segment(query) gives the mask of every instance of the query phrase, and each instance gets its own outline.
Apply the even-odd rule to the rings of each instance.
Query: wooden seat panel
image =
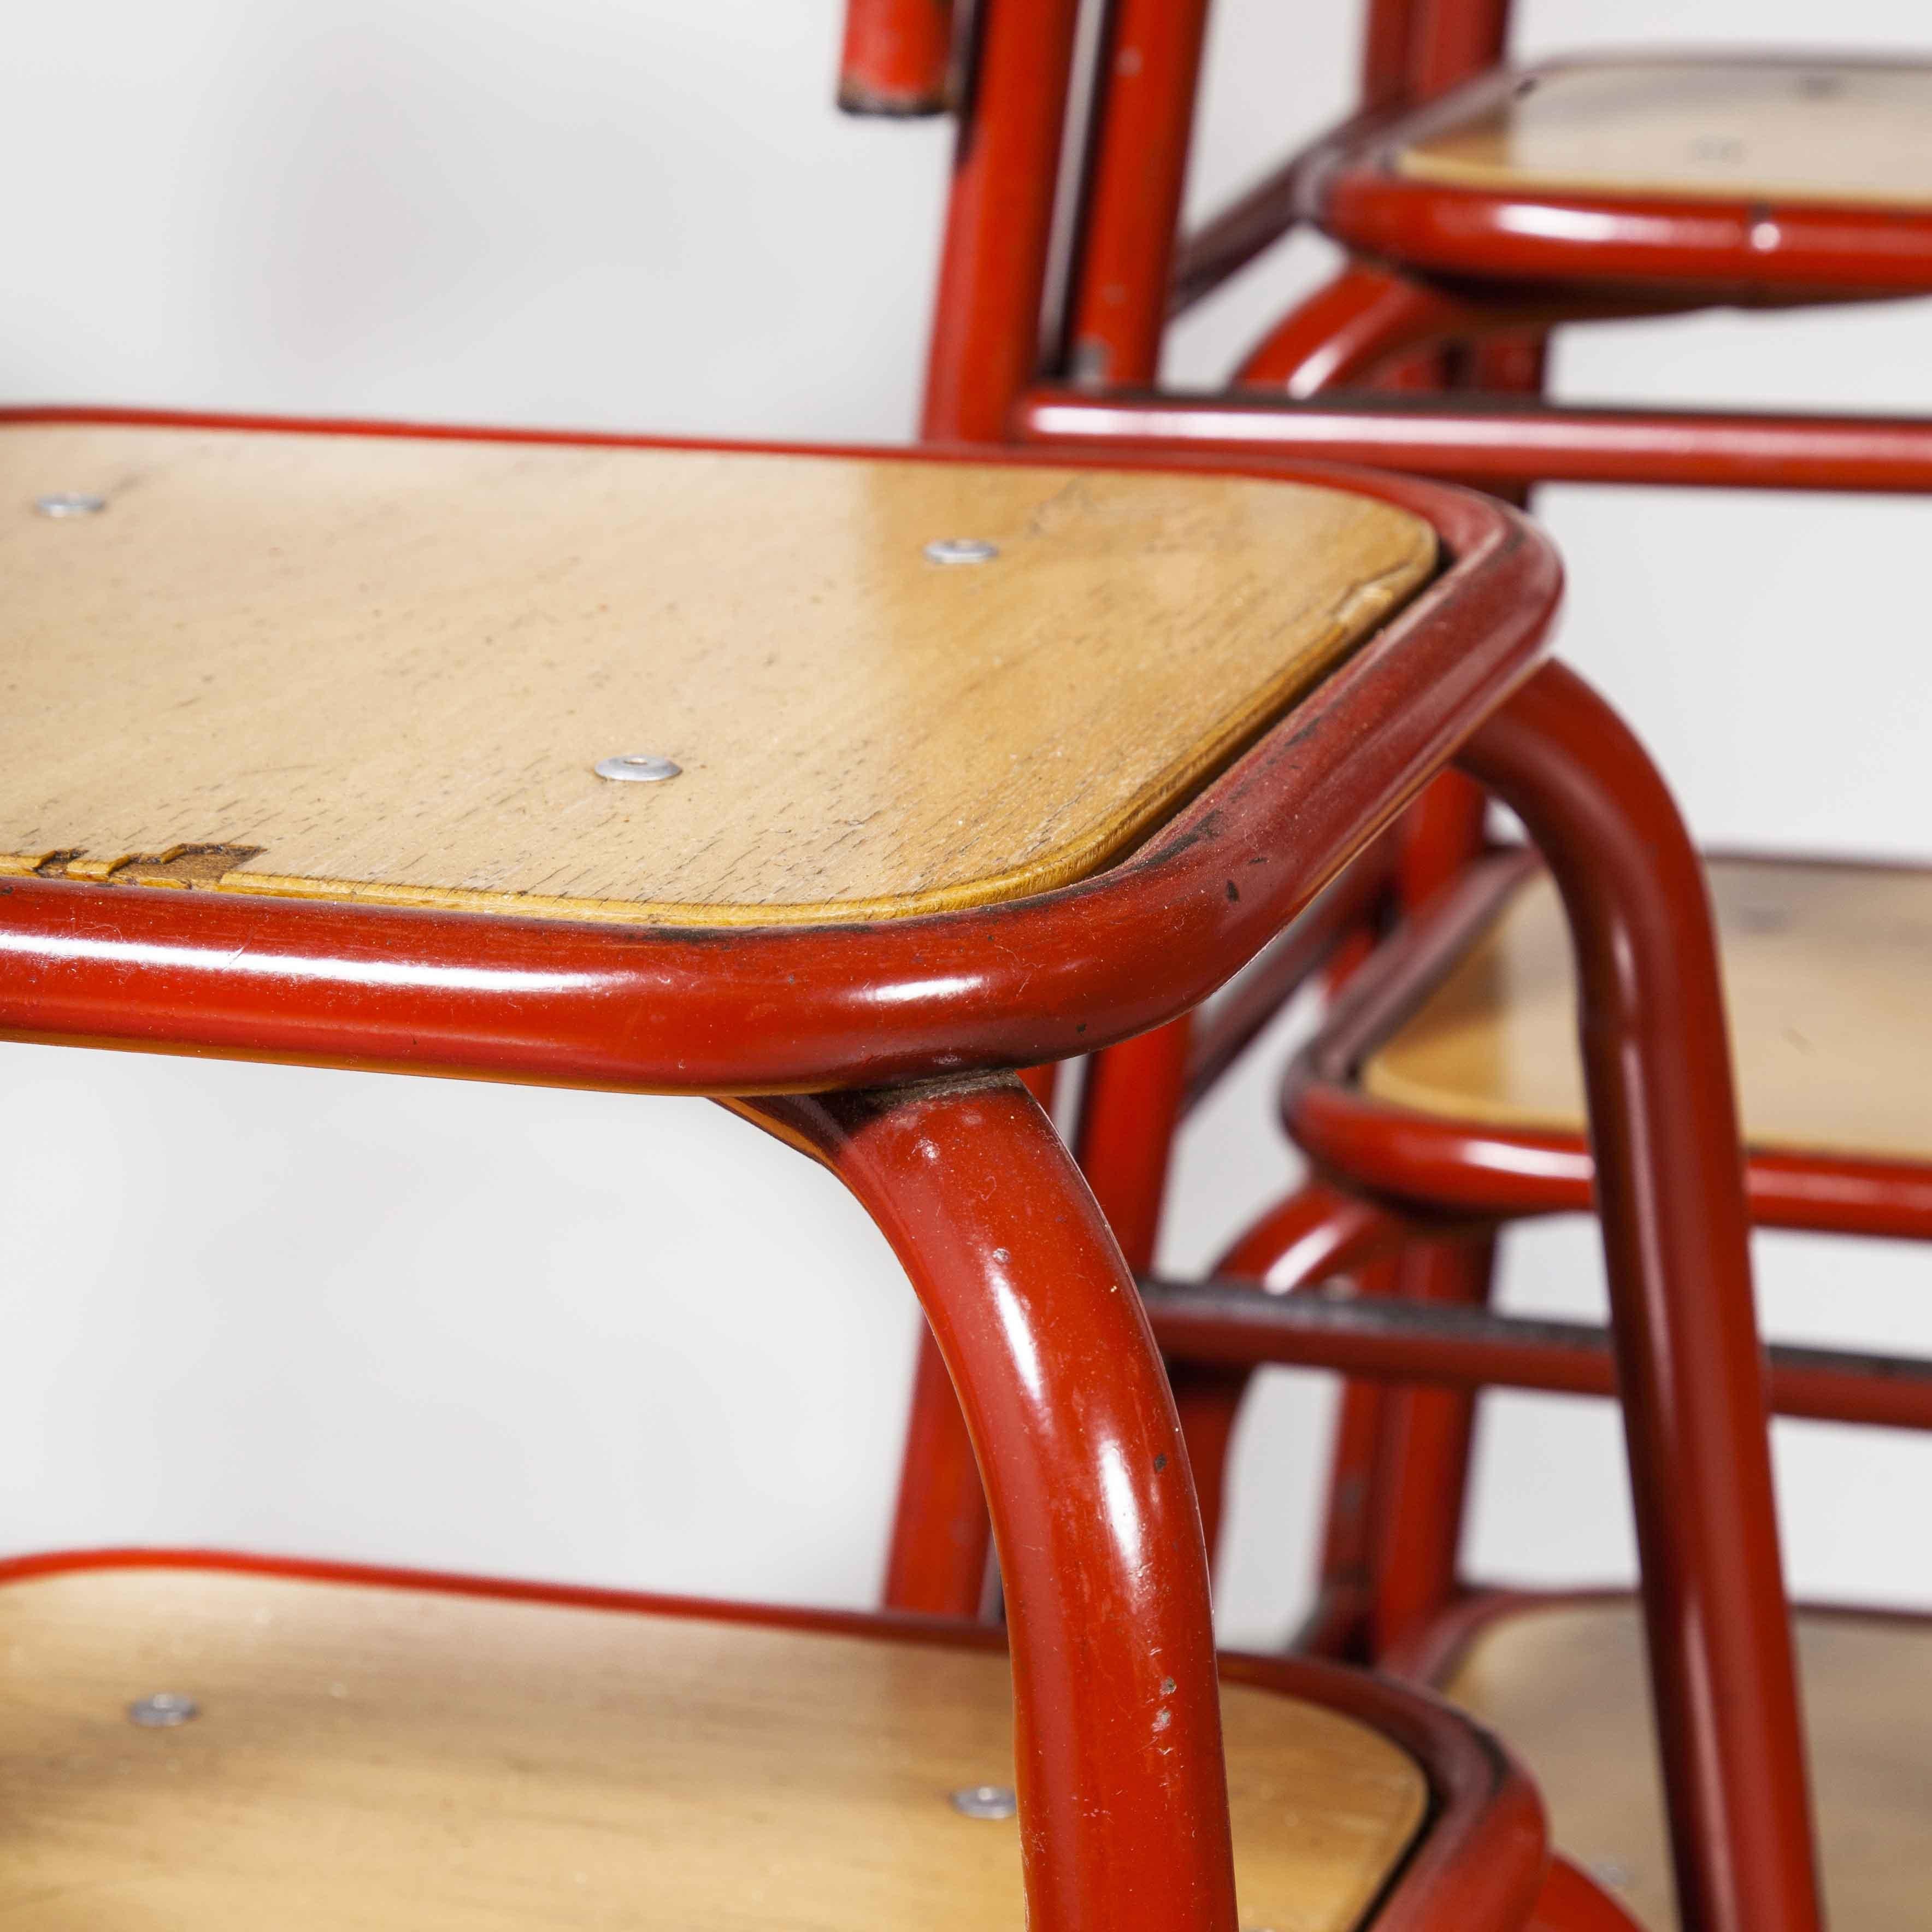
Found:
[[[1924,1077],[1932,1054],[1932,873],[1904,868],[1742,860],[1714,862],[1708,870],[1718,927],[1744,1136],[1753,1148],[1932,1161],[1932,1102]],[[1586,1117],[1569,942],[1554,886],[1540,873],[1514,895],[1496,919],[1408,1021],[1364,1064],[1361,1084],[1371,1096],[1423,1113],[1498,1126],[1583,1133]]]
[[[10,727],[0,792],[0,870],[532,914],[704,925],[887,916],[1021,897],[1090,873],[1158,823],[1397,608],[1433,569],[1434,532],[1412,514],[1361,495],[1300,484],[1007,465],[370,435],[16,422],[0,433],[0,682]],[[594,773],[599,760],[641,752],[683,767],[668,784],[610,783]],[[927,544],[963,536],[998,546],[987,562],[931,562]],[[96,514],[35,514],[39,499],[63,494],[103,500]]]
[[[730,1622],[199,1570],[90,1569],[33,1577],[0,1588],[0,1799],[8,1822],[0,1920],[64,1932],[123,1926],[399,1932],[624,1928],[724,1932],[1012,1931],[1023,1922],[1017,1824],[964,1817],[949,1802],[955,1789],[1012,1781],[1008,1664],[998,1652]],[[1223,1697],[1242,1923],[1290,1932],[1345,1932],[1356,1924],[1421,1825],[1428,1795],[1420,1766],[1382,1734],[1342,1714],[1247,1685],[1227,1684]],[[193,1696],[200,1714],[176,1729],[138,1729],[125,1715],[130,1702],[164,1690]]]
[[[1472,96],[1465,113],[1450,110],[1394,157],[1400,172],[1417,178],[1496,191],[1932,208],[1932,66],[1828,61],[1715,61],[1560,64],[1524,74],[1511,88]]]
[[[1634,1604],[1618,1603],[1539,1607],[1506,1614],[1485,1625],[1446,1684],[1448,1694],[1503,1737],[1525,1760],[1547,1804],[1555,1845],[1610,1882],[1652,1932],[1673,1932],[1677,1924],[1639,1614]],[[1801,1613],[1796,1626],[1828,1918],[1848,1932],[1918,1932],[1926,1922],[1926,1852],[1932,1830],[1932,1619]]]

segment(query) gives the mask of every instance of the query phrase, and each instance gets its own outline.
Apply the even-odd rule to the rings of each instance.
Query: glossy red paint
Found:
[[[1286,316],[1241,362],[1234,379],[1236,387],[1252,390],[1278,390],[1291,399],[1304,400],[1330,389],[1364,382],[1384,364],[1408,351],[1455,337],[1477,319],[1469,304],[1450,292],[1402,277],[1372,264],[1356,263],[1345,268]],[[1053,434],[1040,430],[1028,419],[1028,433]]]
[[[1300,220],[1307,194],[1306,178],[1315,169],[1326,166],[1332,153],[1347,148],[1393,118],[1385,106],[1350,116],[1285,161],[1182,240],[1175,249],[1166,310],[1170,320],[1196,305],[1292,230]]]
[[[1563,1857],[1552,1858],[1526,1932],[1643,1932],[1638,1921],[1623,1906]]]
[[[1371,916],[1387,890],[1393,854],[1386,837],[1351,863],[1247,968],[1212,1009],[1195,1015],[1186,1073],[1184,1112],[1198,1103],[1294,995],[1322,971],[1342,940]]]
[[[996,442],[1004,439],[1012,403],[1039,368],[1042,317],[1078,0],[978,0],[972,29],[974,44],[959,127],[941,254],[921,431],[927,441]]]
[[[1090,133],[1088,177],[1066,335],[1067,368],[1081,382],[1134,384],[1153,382],[1157,370],[1197,88],[1208,0],[1115,0],[1109,14]]]
[[[1174,1128],[1181,1114],[1190,1046],[1190,1018],[1186,1016],[1096,1055],[1088,1062],[1075,1149],[1080,1167],[1115,1234],[1131,1269],[1139,1271],[1152,1266]]]
[[[1618,484],[1920,494],[1932,491],[1932,419],[1574,408],[1472,398],[1295,402],[1245,396],[1098,395],[1042,387],[1022,399],[1016,421],[1022,439],[1065,451],[1104,447],[1125,454],[1165,451],[1178,460],[1190,453],[1345,461],[1492,486],[1568,482]],[[1310,358],[1324,352],[1312,330],[1305,340]]]
[[[738,1109],[824,1162],[871,1213],[908,1273],[958,1395],[986,1490],[1001,1566],[1012,1658],[1016,1749],[1029,1924],[1048,1932],[1146,1924],[1235,1932],[1236,1917],[1206,1564],[1192,1486],[1172,1400],[1140,1303],[1110,1230],[1049,1122],[1015,1080],[995,1078],[896,1092],[738,1102]]]
[[[951,56],[953,26],[952,0],[846,0],[838,94],[838,106],[849,114],[893,117],[928,115],[944,111],[950,104]]]
[[[1316,1182],[1280,1202],[1238,1239],[1219,1261],[1214,1272],[1218,1281],[1245,1282],[1268,1299],[1289,1296],[1360,1264],[1406,1239],[1408,1231],[1361,1200]],[[1171,1372],[1199,1498],[1207,1546],[1211,1557],[1217,1546],[1225,1498],[1226,1468],[1231,1435],[1249,1377],[1246,1366],[1231,1368],[1232,1356],[1169,1348]]]
[[[1381,1405],[1370,1522],[1376,1542],[1370,1562],[1370,1647],[1378,1656],[1431,1618],[1455,1596],[1475,1408],[1466,1390],[1407,1387],[1388,1389]],[[1402,1252],[1394,1286],[1396,1297],[1405,1306],[1479,1307],[1488,1300],[1493,1258],[1493,1241],[1480,1238],[1457,1240],[1416,1240]]]
[[[1430,102],[1481,73],[1502,57],[1507,44],[1511,8],[1510,0],[1416,0],[1412,9],[1408,60],[1411,96],[1419,101]]]
[[[1821,1922],[1794,1661],[1783,1592],[1766,1424],[1767,1405],[1753,1306],[1746,1203],[1715,943],[1700,862],[1662,780],[1622,722],[1568,672],[1548,666],[1472,740],[1461,765],[1516,812],[1546,857],[1563,899],[1576,955],[1584,1069],[1645,1594],[1648,1648],[1684,1921],[1707,1932],[1816,1932]]]
[[[886,1610],[970,1618],[981,1612],[988,1591],[992,1532],[971,1442],[942,1357],[928,1329],[920,1338],[898,1490],[880,1603]]]

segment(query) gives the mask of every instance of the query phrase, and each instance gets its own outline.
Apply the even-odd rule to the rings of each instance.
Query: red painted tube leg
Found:
[[[881,1604],[884,1609],[970,1618],[980,1615],[987,1603],[992,1528],[970,1443],[944,1364],[928,1331],[920,1339]],[[1051,1112],[1059,1067],[1050,1064],[1023,1070],[1016,1077],[1042,1108]]]
[[[1110,10],[1109,29],[1069,326],[1069,365],[1076,380],[1104,384],[1148,386],[1156,377],[1207,14],[1207,0],[1117,0]]]
[[[920,1339],[900,1483],[881,1600],[885,1609],[969,1618],[980,1615],[986,1593],[992,1530],[970,1442],[943,1360],[928,1330]]]
[[[950,0],[846,0],[838,98],[840,109],[853,114],[890,116],[921,116],[942,112],[948,104],[953,11]]]
[[[1006,440],[1012,405],[1038,367],[1042,307],[1078,8],[1077,0],[980,0],[975,22],[976,69],[960,130],[942,249],[921,434],[928,441],[984,442]]]
[[[1411,281],[1382,268],[1359,263],[1347,268],[1283,319],[1246,358],[1235,379],[1240,387],[1277,389],[1294,398],[1312,397],[1336,386],[1361,382],[1391,358],[1451,336],[1467,318],[1467,304],[1428,285]]]
[[[1153,1265],[1174,1134],[1184,1104],[1191,1041],[1191,1018],[1186,1016],[1095,1055],[1088,1064],[1076,1141],[1078,1162],[1110,1224],[1132,1270],[1144,1273]]]
[[[1378,1660],[1447,1608],[1454,1595],[1474,1412],[1474,1397],[1466,1390],[1398,1388],[1384,1391],[1376,1458],[1376,1500],[1372,1509],[1372,1655]],[[1414,1244],[1402,1256],[1395,1290],[1403,1299],[1479,1306],[1487,1300],[1493,1250],[1492,1240]]]
[[[1235,1242],[1211,1271],[1216,1279],[1252,1281],[1258,1290],[1276,1295],[1297,1292],[1346,1272],[1378,1250],[1398,1244],[1405,1236],[1401,1224],[1369,1203],[1315,1181],[1275,1205]],[[1181,1362],[1172,1367],[1175,1393],[1200,1502],[1207,1544],[1211,1556],[1218,1541],[1225,1498],[1226,1453],[1252,1370]]]
[[[1129,1928],[1236,1932],[1235,1904],[1206,1564],[1193,1490],[1172,1400],[1138,1296],[1106,1223],[1048,1121],[1016,1080],[731,1103],[831,1167],[870,1212],[908,1270],[958,1391],[990,1503],[1006,1594],[1016,1700],[1015,1731],[1028,1923],[1035,1932],[1121,1932]]]
[[[1518,812],[1545,855],[1564,898],[1576,954],[1582,1053],[1645,1592],[1648,1642],[1683,1924],[1688,1932],[1816,1932],[1820,1923],[1801,1721],[1773,1500],[1764,1373],[1754,1310],[1743,1170],[1714,941],[1702,869],[1672,798],[1641,747],[1614,713],[1575,675],[1552,664],[1536,673],[1470,743],[1460,762]]]

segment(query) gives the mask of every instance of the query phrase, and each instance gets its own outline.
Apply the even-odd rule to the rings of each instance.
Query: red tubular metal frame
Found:
[[[1153,382],[1157,372],[1207,16],[1208,0],[1114,0],[1101,58],[1106,80],[1097,92],[1088,168],[1089,184],[1069,307],[1067,365],[1078,382],[1132,385]]]
[[[848,114],[892,117],[920,116],[944,112],[950,104],[953,10],[951,0],[846,0],[837,104]]]
[[[1821,1922],[1791,1637],[1784,1598],[1748,1256],[1748,1226],[1714,938],[1698,857],[1654,770],[1615,715],[1552,666],[1472,740],[1463,766],[1517,812],[1548,861],[1566,908],[1577,956],[1582,1048],[1642,1575],[1647,1633],[1681,1908],[1687,1925],[1714,1932],[1814,1932]]]
[[[1919,494],[1932,490],[1932,420],[1815,414],[1754,414],[1561,406],[1459,396],[1453,400],[1365,398],[1294,403],[1244,397],[1128,394],[1100,396],[1042,387],[1024,398],[1014,422],[1021,440],[1066,450],[1102,447],[1124,454],[1219,454],[1358,463],[1494,488],[1554,482]]]
[[[1107,1225],[1048,1121],[1016,1080],[1009,1078],[900,1092],[739,1102],[739,1109],[825,1162],[867,1208],[907,1268],[950,1374],[985,1480],[1004,1585],[1015,1689],[1015,1739],[1029,1922],[1060,1929],[1163,1924],[1234,1932],[1237,1924],[1211,1622],[1200,1526],[1173,1401],[1139,1301]]]
[[[1065,124],[1078,7],[1078,0],[980,0],[975,10],[973,48],[943,242],[921,433],[928,442],[1000,441],[1014,400],[1033,379],[1038,364],[1055,190]]]

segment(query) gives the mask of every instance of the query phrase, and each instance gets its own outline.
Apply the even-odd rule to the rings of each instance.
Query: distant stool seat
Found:
[[[16,1576],[0,1586],[0,1671],[9,1718],[0,1732],[0,1796],[10,1822],[0,1912],[43,1924],[54,1900],[63,1922],[247,1928],[602,1928],[614,1924],[847,1932],[862,1927],[1012,1932],[1024,1918],[1018,1822],[962,1814],[952,1793],[1013,1784],[1010,1679],[1004,1651],[986,1645],[918,1639],[852,1617],[842,1629],[799,1628],[697,1605],[592,1608],[515,1597],[194,1568],[81,1568]],[[1358,1924],[1425,1822],[1431,1799],[1423,1766],[1386,1736],[1348,1714],[1246,1684],[1222,1691],[1242,1922],[1291,1932],[1344,1932]],[[129,1706],[163,1691],[192,1700],[197,1714],[170,1728],[130,1724]]]
[[[1310,211],[1335,238],[1394,268],[1431,272],[1537,307],[1531,284],[1556,299],[1552,316],[1666,312],[1723,302],[1782,302],[1916,294],[1932,287],[1932,64],[1822,58],[1566,59],[1487,73],[1395,122],[1348,139],[1310,184]]]
[[[1517,192],[1894,206],[1932,211],[1932,66],[1785,58],[1579,62],[1535,68],[1511,76],[1508,86],[1472,91],[1400,148],[1395,164],[1403,174],[1418,179]]]
[[[1932,872],[1888,866],[1724,859],[1710,864],[1745,1139],[1755,1149],[1932,1162],[1932,1102],[1922,1076],[1932,1058]],[[1553,884],[1539,871],[1501,902],[1491,922],[1406,1020],[1364,1060],[1358,1078],[1370,1097],[1416,1112],[1498,1127],[1584,1134],[1585,1118],[1570,950]]]
[[[0,767],[0,872],[572,919],[700,926],[876,920],[1010,900],[1084,876],[1157,825],[1428,580],[1436,532],[1420,517],[1368,496],[1302,484],[988,464],[466,440],[19,422],[0,428],[0,652],[8,710],[38,722]],[[643,755],[680,768],[668,782],[614,782],[599,764]]]
[[[1450,1668],[1445,1694],[1506,1737],[1525,1757],[1549,1806],[1554,1843],[1616,1889],[1652,1932],[1670,1932],[1676,1924],[1657,1754],[1645,1685],[1641,1616],[1630,1600],[1501,1600]],[[1827,1910],[1831,1924],[1862,1932],[1907,1932],[1924,1924],[1926,1827],[1932,1815],[1932,1774],[1924,1744],[1932,1724],[1932,1620],[1882,1614],[1801,1612],[1796,1623]]]

